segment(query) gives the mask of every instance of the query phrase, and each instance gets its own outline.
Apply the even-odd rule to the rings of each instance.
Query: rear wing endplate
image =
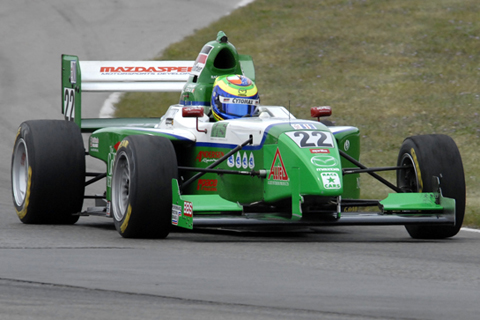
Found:
[[[82,92],[181,92],[189,76],[195,61],[79,61],[78,56],[68,55],[62,55],[62,106],[61,110],[67,121],[73,121],[81,128],[81,96]]]

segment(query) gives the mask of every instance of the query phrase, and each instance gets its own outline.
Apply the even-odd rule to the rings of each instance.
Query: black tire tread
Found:
[[[23,138],[27,147],[29,162],[32,172],[30,191],[27,201],[28,205],[27,212],[21,221],[27,224],[72,224],[78,221],[80,215],[72,215],[80,212],[83,206],[85,183],[85,151],[82,136],[79,128],[75,123],[62,120],[34,120],[23,122],[20,126],[15,142],[16,146],[18,139]],[[25,202],[21,208],[14,202],[17,212],[24,209]],[[12,155],[12,165],[14,160]]]
[[[166,138],[162,137],[142,135],[137,136],[128,136],[124,140],[128,141],[128,145],[122,147],[117,150],[117,155],[121,150],[125,151],[130,158],[131,176],[131,180],[129,200],[129,204],[132,208],[127,227],[122,232],[121,227],[124,222],[125,216],[120,222],[113,218],[117,230],[124,238],[163,238],[167,237],[171,229],[172,190],[170,181],[178,175],[176,154],[171,141]]]

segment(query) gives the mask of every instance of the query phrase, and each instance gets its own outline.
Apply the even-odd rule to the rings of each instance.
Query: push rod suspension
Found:
[[[403,193],[403,191],[399,188],[387,180],[380,176],[374,172],[368,171],[366,171],[367,173],[390,188],[398,193]],[[338,150],[340,151],[340,155],[361,169],[370,169],[365,166],[342,150]]]
[[[349,168],[343,169],[343,174],[347,174],[364,173],[373,172],[386,171],[399,170],[403,170],[412,168],[411,164],[408,166],[402,166],[382,167],[376,167],[378,168],[372,167],[364,169],[356,168]]]
[[[234,170],[218,169],[198,168],[192,167],[187,167],[179,166],[178,169],[180,170],[191,171],[207,173],[227,174],[244,175],[255,176],[266,177],[266,170],[262,170],[256,171],[253,170],[249,171],[238,171]]]

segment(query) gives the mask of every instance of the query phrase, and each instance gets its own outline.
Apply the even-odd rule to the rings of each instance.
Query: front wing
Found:
[[[296,214],[289,218],[271,213],[243,213],[240,205],[222,199],[218,197],[214,199],[203,199],[202,204],[194,199],[180,194],[177,180],[173,179],[172,184],[173,195],[172,214],[172,224],[189,229],[196,227],[238,227],[247,226],[251,227],[272,226],[344,226],[367,225],[455,225],[455,199],[443,197],[441,193],[407,193],[391,194],[385,199],[379,202],[380,212],[336,212],[337,219],[316,219],[301,217]],[[197,215],[200,210],[202,214]]]

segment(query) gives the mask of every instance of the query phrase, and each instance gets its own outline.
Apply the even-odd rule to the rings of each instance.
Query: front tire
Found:
[[[456,202],[455,213],[456,222],[455,226],[405,226],[411,237],[417,239],[441,239],[455,236],[459,231],[462,225],[465,211],[466,193],[464,172],[461,157],[458,149],[455,143],[451,137],[444,135],[432,134],[434,135],[425,135],[413,136],[405,139],[400,149],[397,164],[399,166],[412,166],[411,169],[397,171],[397,186],[405,192],[434,192],[433,177],[441,177],[441,189],[444,197],[454,198]]]
[[[113,215],[115,227],[122,237],[129,238],[163,238],[167,237],[171,229],[172,191],[171,183],[173,178],[177,178],[178,174],[176,155],[172,143],[166,138],[154,136],[128,136],[121,142],[116,154],[113,172],[111,194]]]
[[[85,184],[85,153],[82,136],[79,128],[75,123],[62,120],[36,120],[23,122],[20,126],[14,144],[11,166],[11,181],[13,202],[18,216],[24,224],[72,224],[78,221],[80,215],[72,215],[81,211],[83,204]]]

